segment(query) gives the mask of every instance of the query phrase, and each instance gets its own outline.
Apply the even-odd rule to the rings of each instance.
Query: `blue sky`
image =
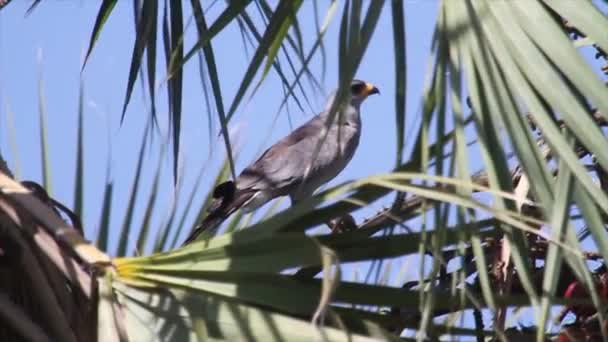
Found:
[[[42,3],[32,14],[24,16],[28,2],[16,1],[0,13],[0,140],[0,149],[14,171],[20,170],[20,179],[42,180],[39,133],[39,108],[38,81],[42,79],[45,108],[47,117],[52,177],[52,195],[70,206],[73,202],[80,70],[98,7],[97,1],[58,1]],[[111,166],[111,177],[115,184],[112,225],[117,230],[122,224],[122,215],[127,207],[139,146],[151,105],[138,80],[122,127],[120,121],[134,37],[133,12],[131,1],[120,1],[107,22],[83,74],[85,131],[85,204],[83,219],[88,237],[93,237],[98,225],[108,160]],[[395,163],[395,129],[393,43],[390,9],[387,5],[356,77],[375,83],[383,95],[369,98],[363,107],[363,134],[359,150],[346,170],[331,183],[337,184],[343,181],[389,171]],[[242,104],[231,123],[240,151],[237,163],[237,173],[272,143],[323,108],[326,94],[310,94],[311,106],[302,100],[304,111],[299,110],[293,101],[279,113],[276,125],[272,124],[282,98],[280,79],[272,71],[257,93]],[[182,169],[185,188],[192,187],[198,172],[205,166],[205,181],[194,201],[201,202],[223,158],[223,141],[217,137],[219,126],[216,113],[211,113],[213,137],[209,140],[208,121],[196,59],[186,64],[183,91]],[[437,3],[437,1],[406,1],[408,65],[408,94],[407,105],[408,127],[419,109]],[[252,48],[245,49],[237,26],[233,25],[213,41],[226,107],[231,102],[251,57]],[[161,142],[167,140],[166,84],[158,81],[156,101],[161,130],[150,145],[141,180],[144,189],[150,187],[159,156]],[[323,85],[328,93],[337,83],[337,46],[340,9],[337,10],[326,36],[327,73]],[[173,190],[170,157],[162,160],[163,170],[157,211],[152,223],[158,223],[169,210]],[[312,2],[306,2],[300,18],[307,50],[315,40]],[[11,148],[7,116],[10,107],[18,151],[16,159]],[[148,194],[143,190],[137,200],[135,228],[139,225]],[[191,25],[187,28],[186,47],[191,47],[194,40],[195,26]],[[158,55],[158,79],[165,75],[162,55]],[[381,202],[356,216],[360,219],[381,207]],[[323,20],[329,2],[320,1],[319,12]],[[314,72],[321,74],[321,59],[317,57],[312,66]],[[222,6],[210,8],[210,18],[217,16]],[[190,18],[189,5],[184,5],[186,21]],[[209,150],[214,151],[209,160]]]

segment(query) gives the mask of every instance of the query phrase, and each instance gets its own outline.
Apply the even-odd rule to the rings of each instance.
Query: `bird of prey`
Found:
[[[336,113],[333,121],[329,122],[330,111],[337,92],[331,95],[323,111],[266,150],[257,160],[242,171],[235,181],[227,181],[217,186],[213,193],[213,200],[206,218],[193,231],[183,244],[193,242],[204,230],[217,228],[229,215],[241,208],[248,212],[258,208],[276,197],[289,196],[293,205],[299,201],[311,197],[316,189],[334,178],[343,170],[352,158],[359,143],[361,132],[360,105],[370,95],[379,93],[378,88],[371,84],[360,80],[353,80],[349,88],[350,98],[342,108],[340,113]]]

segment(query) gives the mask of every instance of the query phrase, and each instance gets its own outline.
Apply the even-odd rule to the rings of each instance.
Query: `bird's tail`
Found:
[[[228,181],[218,185],[214,190],[212,195],[213,199],[208,211],[209,213],[201,223],[195,227],[195,228],[183,244],[184,245],[188,244],[196,240],[204,231],[217,228],[221,223],[250,199],[255,193],[255,191],[249,190],[238,190],[234,182],[232,181]]]

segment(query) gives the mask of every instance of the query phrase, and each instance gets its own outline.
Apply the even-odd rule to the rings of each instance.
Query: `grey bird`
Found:
[[[340,113],[336,113],[333,122],[328,123],[331,108],[333,104],[336,92],[331,95],[323,111],[266,150],[257,160],[242,171],[235,181],[227,181],[217,186],[213,193],[213,200],[206,218],[193,231],[183,244],[187,244],[197,239],[204,230],[217,228],[229,215],[241,208],[247,212],[257,209],[276,197],[289,196],[293,205],[313,195],[317,188],[333,179],[345,168],[352,158],[359,143],[361,132],[360,105],[370,94],[379,94],[379,90],[372,84],[359,80],[353,80],[350,86],[350,100]]]

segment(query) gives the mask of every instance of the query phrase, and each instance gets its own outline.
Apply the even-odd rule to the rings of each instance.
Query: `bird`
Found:
[[[340,113],[335,113],[333,122],[329,122],[331,109],[336,98],[337,90],[329,96],[324,110],[267,149],[258,159],[243,170],[235,181],[227,181],[218,185],[213,191],[211,204],[206,217],[192,232],[182,245],[189,244],[197,239],[203,231],[217,228],[226,218],[239,209],[250,212],[262,206],[276,197],[289,196],[293,205],[312,196],[317,189],[337,176],[349,163],[358,147],[362,128],[360,113],[360,107],[369,95],[380,93],[379,89],[371,83],[355,79],[350,84],[347,100]]]

